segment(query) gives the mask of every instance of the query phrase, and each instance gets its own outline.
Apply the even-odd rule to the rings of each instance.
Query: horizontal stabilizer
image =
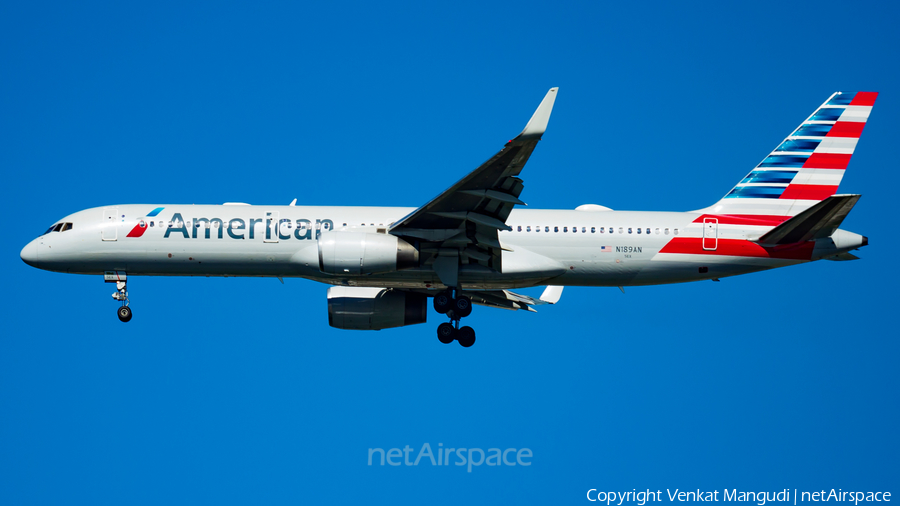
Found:
[[[862,195],[832,195],[781,224],[755,241],[764,246],[771,246],[795,243],[829,237],[836,231],[850,211]]]

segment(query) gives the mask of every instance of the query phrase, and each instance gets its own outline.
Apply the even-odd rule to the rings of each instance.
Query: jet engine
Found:
[[[427,315],[427,297],[421,294],[399,290],[378,288],[333,286],[327,291],[329,325],[336,328],[351,330],[376,330],[425,323]]]
[[[340,275],[344,274],[355,275],[391,272],[418,266],[418,250],[407,242],[393,235],[358,232],[348,232],[339,231],[322,234],[318,241],[319,268],[324,273]]]

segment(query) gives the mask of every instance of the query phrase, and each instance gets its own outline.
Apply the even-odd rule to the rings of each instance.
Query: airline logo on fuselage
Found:
[[[234,218],[226,220],[219,218],[192,218],[189,222],[185,221],[180,213],[174,213],[171,219],[164,225],[160,222],[165,228],[164,238],[175,237],[187,239],[209,239],[213,238],[222,239],[226,237],[237,240],[257,239],[257,225],[264,223],[264,234],[265,240],[273,240],[277,234],[277,240],[287,240],[293,238],[299,240],[312,240],[314,231],[317,240],[322,232],[334,229],[333,221],[329,219],[281,219],[276,222],[276,218],[269,216],[262,218]],[[141,219],[126,237],[141,237],[148,228],[147,220]],[[157,215],[163,208],[156,208],[148,217]]]
[[[141,237],[147,229],[147,224],[145,220],[141,219],[138,223],[127,235],[127,237]],[[158,215],[165,207],[157,207],[145,216],[148,217],[154,217]]]

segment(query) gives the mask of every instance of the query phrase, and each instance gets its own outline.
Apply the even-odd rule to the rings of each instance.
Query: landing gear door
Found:
[[[718,222],[717,218],[704,218],[703,229],[703,240],[702,244],[703,250],[712,251],[717,250],[717,232]]]
[[[101,225],[101,235],[102,241],[117,241],[118,217],[118,207],[113,207],[111,208],[104,208],[103,213],[103,221]]]
[[[269,243],[279,243],[279,217],[280,213],[278,211],[266,212],[266,218],[265,222],[266,228],[264,242]]]

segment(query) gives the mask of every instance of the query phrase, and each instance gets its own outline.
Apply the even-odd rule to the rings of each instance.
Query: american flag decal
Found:
[[[600,252],[610,252],[612,251],[612,247],[610,246],[600,246]]]

